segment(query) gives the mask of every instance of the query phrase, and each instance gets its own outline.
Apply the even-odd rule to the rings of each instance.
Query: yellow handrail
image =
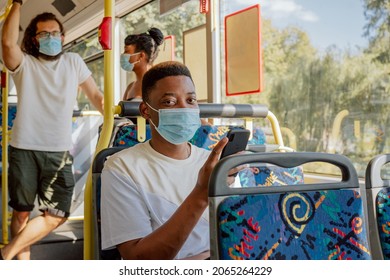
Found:
[[[278,120],[277,119],[275,115],[270,111],[268,111],[267,119],[270,121],[272,129],[276,144],[277,144],[280,146],[284,147],[284,144],[281,131]]]
[[[111,35],[111,49],[104,50],[104,118],[103,125],[95,153],[95,155],[108,146],[111,135],[114,122],[114,113],[117,109],[114,106],[113,98],[114,94],[114,54],[112,50],[114,41]],[[92,210],[92,165],[88,174],[85,188],[84,199],[84,260],[92,260],[96,254],[94,246],[95,242],[95,234],[92,219],[93,217]],[[105,0],[104,5],[104,17],[112,19],[111,34],[114,34],[114,18],[113,14],[115,1],[111,0]]]
[[[5,9],[3,14],[0,15],[0,22],[5,19],[8,14],[10,9],[12,5],[12,1],[14,0],[8,0],[8,2],[5,8],[3,9]]]
[[[8,205],[8,140],[9,136],[8,127],[8,71],[4,66],[3,71],[2,79],[6,79],[2,83],[3,87],[2,96],[2,244],[6,245],[9,241],[9,237],[8,224],[9,220]]]
[[[2,77],[6,81],[2,81],[2,85],[4,85],[2,93],[2,244],[6,245],[9,241],[9,234],[8,227],[9,223],[8,200],[8,142],[9,138],[8,125],[8,92],[9,88],[8,79],[8,71],[4,66],[3,69],[4,74]],[[12,5],[12,0],[8,0],[8,2],[4,12],[0,17],[0,22],[5,19],[9,12]]]

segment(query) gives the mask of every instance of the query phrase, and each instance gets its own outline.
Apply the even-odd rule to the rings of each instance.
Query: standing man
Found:
[[[65,222],[69,214],[74,186],[74,180],[72,172],[73,157],[68,153],[72,145],[71,136],[73,107],[75,103],[79,86],[98,110],[103,114],[103,95],[98,89],[91,75],[90,71],[80,56],[74,53],[63,53],[64,31],[62,23],[52,13],[43,13],[35,17],[30,23],[25,32],[21,46],[17,45],[19,32],[20,12],[23,4],[23,0],[14,0],[12,7],[4,23],[2,34],[2,41],[3,61],[13,78],[17,90],[18,100],[17,106],[18,110],[12,132],[12,138],[10,142],[9,164],[9,187],[10,199],[9,204],[13,209],[11,224],[12,241],[0,251],[0,259],[11,259],[15,256],[19,259],[30,259],[30,246],[44,237],[60,225]],[[29,220],[30,213],[34,207],[34,201],[37,196],[41,215]]]

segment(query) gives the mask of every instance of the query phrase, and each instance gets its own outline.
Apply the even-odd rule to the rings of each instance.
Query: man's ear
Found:
[[[149,120],[151,117],[149,113],[149,107],[143,102],[141,102],[139,106],[139,109],[141,116],[147,120]]]

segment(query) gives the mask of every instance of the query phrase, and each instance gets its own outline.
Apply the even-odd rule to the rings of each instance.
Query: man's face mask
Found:
[[[135,64],[139,62],[139,60],[133,63],[132,63],[129,61],[131,57],[131,56],[139,54],[141,52],[136,52],[138,53],[130,54],[126,53],[122,53],[120,56],[120,64],[122,69],[128,72],[131,72],[133,69]]]
[[[157,128],[150,118],[149,122],[155,127],[158,133],[166,140],[171,143],[176,145],[184,143],[190,140],[194,135],[197,130],[201,125],[200,116],[200,112],[198,108],[185,108],[163,109],[156,110],[147,103],[146,104],[153,110],[159,113],[159,124]]]
[[[46,55],[51,56],[55,56],[59,54],[62,50],[62,42],[61,37],[55,37],[49,36],[47,37],[42,37],[38,39],[39,43],[39,52]]]

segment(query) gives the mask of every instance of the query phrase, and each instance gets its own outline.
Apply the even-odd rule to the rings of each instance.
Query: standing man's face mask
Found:
[[[185,108],[163,109],[156,110],[147,103],[146,104],[153,110],[159,113],[159,123],[158,127],[149,119],[150,123],[154,126],[159,134],[166,140],[171,143],[176,145],[184,143],[190,140],[194,135],[197,130],[201,125],[200,116],[200,112],[198,108]]]
[[[126,53],[122,53],[120,57],[120,64],[122,69],[128,72],[131,72],[133,69],[135,64],[139,62],[139,60],[133,63],[132,63],[129,61],[131,57],[131,56],[139,54],[141,52],[136,52],[138,53],[130,54]]]
[[[55,56],[59,54],[62,50],[62,42],[61,37],[56,37],[48,36],[50,37],[40,38],[38,39],[39,43],[39,52],[46,55],[51,56]]]

